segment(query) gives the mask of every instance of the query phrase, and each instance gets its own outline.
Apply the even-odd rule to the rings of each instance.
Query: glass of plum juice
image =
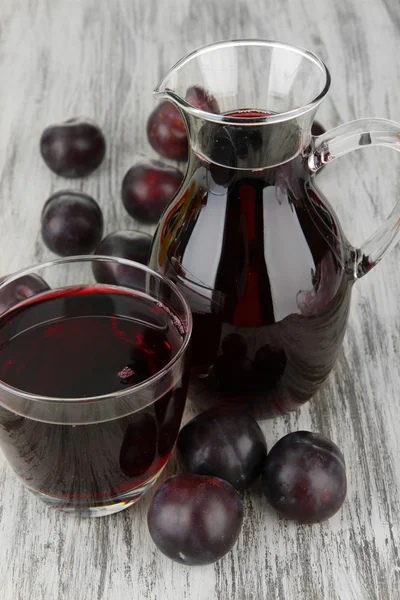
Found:
[[[7,460],[28,489],[53,506],[68,512],[89,516],[109,515],[132,505],[155,482],[165,466],[177,438],[186,399],[188,380],[188,348],[192,326],[192,318],[187,302],[172,282],[141,264],[113,257],[97,256],[80,256],[60,259],[20,271],[0,282],[0,445]]]

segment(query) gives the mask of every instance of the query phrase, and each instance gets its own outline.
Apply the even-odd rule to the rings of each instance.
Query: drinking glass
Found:
[[[192,318],[187,302],[172,282],[143,265],[115,257],[95,256],[80,256],[60,259],[26,269],[8,277],[0,283],[0,445],[8,462],[27,488],[48,503],[65,511],[86,516],[108,515],[124,509],[136,502],[157,479],[165,466],[177,438],[186,399],[188,379],[188,348],[192,327]]]

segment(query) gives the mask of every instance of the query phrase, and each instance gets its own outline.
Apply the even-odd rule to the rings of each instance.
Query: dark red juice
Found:
[[[183,342],[182,327],[168,308],[142,294],[134,294],[118,287],[96,285],[91,287],[73,287],[46,293],[32,298],[0,318],[0,380],[21,391],[42,396],[61,398],[88,398],[125,391],[155,375],[175,357]],[[153,386],[150,397],[134,391],[130,401],[113,409],[114,399],[107,399],[107,411],[96,402],[87,404],[84,423],[51,422],[53,418],[39,420],[17,414],[0,406],[0,435],[3,451],[16,472],[30,488],[61,504],[85,506],[106,504],[135,488],[139,488],[159,473],[169,457],[179,429],[186,396],[184,380],[170,377]],[[0,402],[5,392],[0,389]]]
[[[219,403],[247,409],[260,418],[297,408],[314,394],[329,373],[337,357],[347,324],[352,280],[346,272],[348,245],[331,208],[315,185],[307,166],[307,147],[297,148],[301,136],[293,123],[284,122],[273,127],[205,123],[198,133],[197,143],[210,159],[204,158],[192,151],[185,181],[179,193],[162,217],[155,237],[150,264],[173,279],[187,297],[193,313],[192,364],[189,398],[203,409]],[[244,111],[231,116],[246,116],[250,123],[267,114],[257,111]],[[278,165],[268,168],[250,169],[253,163]]]

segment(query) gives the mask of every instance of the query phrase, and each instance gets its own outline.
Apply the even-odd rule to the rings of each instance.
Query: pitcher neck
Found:
[[[237,122],[220,122],[204,118],[199,110],[199,115],[188,114],[180,108],[186,123],[188,132],[190,149],[198,156],[209,162],[225,167],[240,169],[257,170],[274,167],[289,161],[298,155],[309,146],[311,139],[311,128],[316,110],[311,110],[304,114],[295,118],[283,118],[279,120],[278,115],[273,115],[273,119],[260,119],[249,117]]]
[[[329,71],[321,60],[311,52],[296,46],[268,40],[244,39],[221,41],[199,48],[177,62],[168,72],[154,90],[156,97],[173,101],[182,112],[188,127],[191,146],[194,152],[205,159],[227,167],[252,170],[273,167],[288,161],[300,153],[308,144],[311,138],[311,125],[317,108],[329,90],[330,82]],[[244,117],[245,113],[251,113],[250,119]]]

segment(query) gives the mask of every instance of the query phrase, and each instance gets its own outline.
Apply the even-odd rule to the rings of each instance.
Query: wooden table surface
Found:
[[[107,233],[120,228],[135,228],[120,202],[120,184],[137,151],[152,154],[145,135],[146,118],[154,103],[151,91],[164,72],[179,58],[199,45],[220,39],[254,37],[286,41],[312,49],[326,62],[332,74],[332,90],[319,111],[319,119],[328,128],[359,117],[378,116],[400,121],[400,66],[398,46],[400,30],[400,6],[398,0],[345,0],[310,2],[306,0],[201,0],[0,0],[0,274],[50,258],[41,240],[38,226],[42,204],[52,192],[70,187],[92,194],[103,207]],[[349,325],[340,359],[321,392],[298,412],[262,424],[269,447],[285,433],[299,429],[319,431],[331,436],[344,451],[348,472],[348,497],[342,510],[327,523],[310,527],[282,521],[267,505],[257,485],[246,497],[244,529],[234,550],[216,564],[202,568],[188,568],[167,560],[152,543],[146,526],[146,513],[153,491],[132,508],[111,518],[79,520],[49,509],[24,489],[0,455],[0,599],[10,600],[397,600],[400,596],[400,303],[399,247],[355,287]],[[356,244],[366,238],[394,205],[400,182],[399,155],[388,150],[370,150],[337,160],[319,175],[321,187],[337,210],[350,240]],[[108,155],[100,170],[85,180],[67,181],[53,175],[42,162],[37,143],[46,125],[78,115],[90,116],[100,123],[108,141]],[[164,476],[174,471],[172,459]],[[189,406],[185,418],[192,414]]]

